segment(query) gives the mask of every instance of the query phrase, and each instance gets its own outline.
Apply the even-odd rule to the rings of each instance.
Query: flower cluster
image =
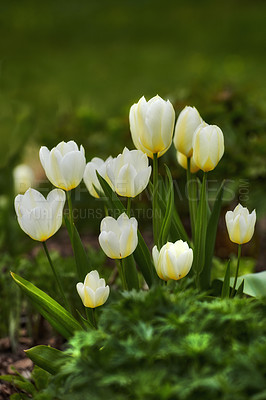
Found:
[[[117,195],[131,199],[140,194],[147,186],[151,177],[152,168],[149,164],[149,158],[153,159],[153,208],[158,207],[157,178],[157,159],[167,151],[173,142],[177,152],[177,161],[184,168],[189,169],[188,174],[195,173],[200,169],[205,173],[214,169],[224,154],[224,138],[221,129],[215,125],[209,125],[204,121],[195,107],[185,107],[179,115],[175,126],[175,112],[171,102],[156,96],[148,101],[143,97],[131,107],[129,115],[130,128],[135,150],[125,149],[114,158],[110,156],[104,161],[96,156],[86,164],[84,146],[79,146],[73,141],[60,143],[50,151],[46,146],[41,147],[39,154],[41,163],[48,179],[56,188],[49,193],[46,200],[37,190],[30,188],[24,194],[19,194],[15,199],[15,208],[19,224],[23,231],[32,238],[43,243],[47,252],[46,240],[56,233],[62,224],[63,212],[67,193],[70,212],[72,207],[70,191],[78,186],[82,180],[93,197],[98,198],[104,194],[101,177]],[[171,223],[171,214],[167,215],[164,221],[157,221],[156,213],[153,218],[155,243],[152,252],[153,264],[159,278],[163,280],[178,280],[186,276],[194,267],[197,283],[204,263],[204,248],[200,248],[206,241],[206,184],[201,184],[201,198],[196,209],[191,208],[192,221],[199,226],[191,229],[195,235],[193,246],[181,238],[182,227],[178,230],[180,238],[173,243],[168,240],[169,227]],[[138,221],[122,208],[117,219],[107,216],[101,221],[99,239],[99,244],[106,255],[121,262],[120,267],[122,282],[126,282],[124,288],[133,287],[138,288],[138,276],[136,266],[132,268],[132,256],[137,252],[138,267],[142,272],[142,262],[148,264],[150,255],[143,251],[143,242],[139,243]],[[253,236],[256,217],[255,209],[251,214],[239,204],[234,210],[226,213],[226,223],[231,241],[240,245],[249,241]],[[83,283],[79,282],[76,287],[79,295],[85,307],[94,308],[104,304],[108,298],[110,290],[104,279],[100,278],[98,272],[94,270],[87,274]],[[171,210],[171,189],[165,198],[160,199],[161,203],[168,202],[164,209],[166,214]],[[75,232],[70,214],[70,231],[72,245]],[[28,173],[25,167],[15,174],[23,177]],[[59,278],[55,275],[60,289],[63,296]]]

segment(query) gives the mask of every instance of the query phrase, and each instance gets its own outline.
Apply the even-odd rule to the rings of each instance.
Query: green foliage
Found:
[[[256,400],[265,398],[266,388],[266,316],[266,302],[244,298],[224,299],[210,299],[196,293],[183,283],[156,287],[147,292],[124,292],[117,301],[110,306],[105,307],[99,321],[99,331],[79,332],[71,339],[66,354],[72,356],[58,368],[58,374],[53,377],[45,393],[47,400],[55,398],[67,400],[88,398],[92,400],[113,399],[135,399],[226,400]]]

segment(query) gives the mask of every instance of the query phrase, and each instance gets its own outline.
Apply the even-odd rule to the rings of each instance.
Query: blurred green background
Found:
[[[87,161],[95,156],[106,157],[110,154],[116,156],[126,145],[133,149],[129,131],[128,114],[130,106],[144,94],[147,99],[157,94],[172,101],[177,115],[185,105],[195,105],[206,122],[219,125],[224,132],[226,152],[210,179],[229,180],[229,187],[233,192],[225,207],[233,207],[240,197],[240,187],[246,187],[248,192],[243,205],[256,209],[262,222],[266,214],[265,190],[266,168],[266,2],[262,0],[225,0],[221,1],[199,0],[131,0],[48,0],[41,2],[30,0],[1,0],[0,5],[0,239],[1,273],[0,288],[9,287],[9,269],[30,273],[34,261],[37,266],[35,285],[42,287],[49,267],[33,253],[25,258],[27,266],[21,264],[20,254],[29,254],[29,248],[36,245],[18,227],[13,208],[14,195],[12,176],[13,167],[24,161],[33,167],[37,181],[45,178],[38,159],[39,145],[54,146],[60,141],[72,139],[85,146]],[[165,162],[169,163],[173,175],[182,189],[185,183],[185,171],[176,165],[175,150],[171,148],[161,160],[161,173]],[[264,224],[264,231],[257,230],[258,239],[254,240],[247,254],[253,258],[252,269],[258,256],[264,261],[266,229]],[[223,224],[218,245],[221,256],[227,257],[235,248],[230,243]],[[91,231],[95,242],[100,220],[82,220],[80,226],[85,233]],[[78,207],[100,207],[85,190],[79,202]],[[183,220],[187,215],[186,202],[175,199]],[[64,242],[60,232],[55,237],[56,242]],[[96,253],[95,262],[102,259]]]

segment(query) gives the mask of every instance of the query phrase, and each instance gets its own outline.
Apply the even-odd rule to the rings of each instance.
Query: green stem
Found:
[[[125,274],[124,265],[123,259],[119,259],[119,271],[122,283],[123,288],[124,290],[128,290]]]
[[[96,330],[97,328],[97,324],[96,313],[96,309],[94,308],[92,308],[92,322],[95,328]]]
[[[67,197],[69,212],[69,218],[71,226],[72,233],[73,231],[73,209],[71,195],[71,190],[66,192],[67,193]]]
[[[237,264],[236,273],[233,286],[232,295],[233,296],[235,292],[236,288],[237,281],[239,270],[240,263],[241,253],[241,247],[242,247],[240,243],[238,246],[238,257]]]
[[[50,265],[52,270],[57,284],[61,295],[64,303],[65,308],[70,311],[70,306],[66,298],[61,282],[56,270],[52,262],[47,246],[46,242],[45,241],[41,243],[43,243],[43,247]]]
[[[190,166],[191,168],[191,159],[189,156],[187,159],[187,190],[189,206],[190,219],[192,236],[192,240],[196,239],[195,238],[195,234],[196,216],[197,211],[196,194],[196,186],[194,181],[192,180]]]
[[[196,274],[196,283],[198,288],[200,288],[200,274],[204,268],[205,258],[206,233],[207,227],[207,219],[206,196],[206,190],[207,172],[204,172],[203,177],[201,188],[200,202],[197,213],[197,222],[195,232],[195,236],[194,259],[194,266]]]
[[[157,153],[154,153],[153,158],[153,230],[154,244],[158,245],[158,228],[159,224],[158,207],[158,157]]]
[[[131,204],[132,198],[130,197],[128,197],[127,202],[127,214],[130,219],[131,209]]]

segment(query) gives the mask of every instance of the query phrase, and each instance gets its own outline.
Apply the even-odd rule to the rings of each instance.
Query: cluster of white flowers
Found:
[[[91,195],[97,198],[103,193],[96,171],[101,175],[118,195],[133,198],[139,194],[147,187],[151,173],[148,157],[154,158],[155,153],[159,158],[167,151],[173,140],[177,153],[177,160],[182,167],[187,168],[189,158],[191,172],[195,173],[200,169],[206,172],[214,169],[223,155],[224,151],[224,140],[222,131],[218,126],[206,124],[201,117],[195,107],[186,107],[181,112],[177,120],[174,131],[175,117],[174,109],[169,100],[165,101],[158,95],[148,101],[143,97],[131,107],[129,115],[130,127],[135,150],[124,148],[123,152],[114,158],[110,157],[105,161],[96,157],[86,164],[84,148],[73,141],[60,143],[50,151],[47,147],[41,147],[39,155],[41,163],[49,180],[57,189],[52,190],[46,199],[36,190],[29,188],[24,195],[18,195],[15,200],[15,207],[19,224],[24,232],[34,239],[40,241],[45,241],[58,231],[62,223],[63,211],[66,196],[64,191],[69,191],[79,185],[82,179]],[[99,241],[101,247],[108,257],[115,259],[121,259],[129,256],[134,252],[138,244],[138,223],[134,217],[130,218],[124,213],[116,219],[109,216],[104,218],[101,223]],[[186,242],[180,240],[174,243],[167,242],[160,250],[154,245],[152,252],[155,268],[159,277],[164,280],[172,279],[177,280],[187,275],[191,267],[193,259],[193,252]],[[231,241],[241,244],[250,240],[253,234],[256,217],[255,209],[250,216],[247,210],[240,205],[232,212],[228,212],[226,216],[226,222]],[[85,306],[93,308],[103,304],[107,300],[109,293],[109,287],[105,285],[104,279],[100,279],[97,271],[92,271],[85,278],[84,283],[77,283],[77,290]]]

